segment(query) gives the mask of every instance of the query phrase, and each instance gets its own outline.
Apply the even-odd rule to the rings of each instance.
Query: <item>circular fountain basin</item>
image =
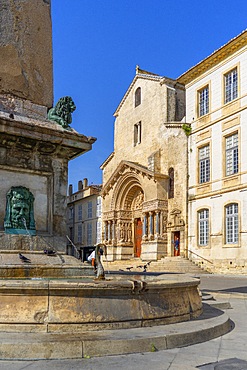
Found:
[[[200,280],[180,275],[134,276],[116,276],[100,281],[94,280],[92,276],[79,278],[55,279],[36,278],[24,279],[0,279],[0,331],[11,332],[79,332],[87,330],[129,328],[174,323],[188,320],[199,316],[202,312],[202,303],[198,287]]]

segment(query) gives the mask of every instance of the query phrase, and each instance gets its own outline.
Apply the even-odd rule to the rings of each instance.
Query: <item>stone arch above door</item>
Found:
[[[111,208],[117,210],[123,209],[127,210],[131,210],[133,200],[136,194],[142,191],[143,195],[142,185],[139,180],[137,175],[130,172],[124,175],[118,182],[114,190],[112,201]]]

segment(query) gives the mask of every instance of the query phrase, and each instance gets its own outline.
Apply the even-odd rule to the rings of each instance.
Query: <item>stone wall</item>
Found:
[[[52,107],[53,101],[52,46],[51,29],[50,0],[0,0],[0,62],[0,94],[8,94],[31,101],[34,103],[48,107]]]

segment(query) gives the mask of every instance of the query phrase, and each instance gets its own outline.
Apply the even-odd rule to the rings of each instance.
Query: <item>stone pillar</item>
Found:
[[[50,108],[53,103],[53,80],[52,47],[51,17],[50,12],[50,0],[0,0],[0,21],[1,27],[0,50],[0,78],[1,82],[0,89],[0,95],[8,95],[27,100],[33,103]]]
[[[159,218],[160,214],[158,211],[155,212],[156,216],[156,235],[159,236],[160,234],[160,216]]]
[[[115,230],[116,232],[115,228],[116,230],[115,226],[115,222],[113,219],[112,224],[112,242],[114,245],[115,239],[116,235],[115,237]]]
[[[108,242],[111,242],[111,223],[112,222],[108,221]]]
[[[149,233],[151,237],[154,233],[153,232],[153,213],[151,212],[149,212],[149,217],[150,221],[149,228]]]
[[[145,241],[147,238],[147,215],[146,213],[143,217],[143,221],[141,222],[143,222],[143,226],[142,239],[143,240]]]
[[[107,241],[108,239],[108,232],[107,221],[105,221],[104,224],[104,240]]]

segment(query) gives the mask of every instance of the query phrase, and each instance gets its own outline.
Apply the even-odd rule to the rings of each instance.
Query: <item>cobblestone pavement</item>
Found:
[[[192,369],[211,370],[247,370],[247,277],[241,276],[202,275],[200,287],[203,292],[210,292],[215,299],[220,302],[230,302],[231,308],[225,310],[230,317],[234,324],[234,329],[224,336],[211,340],[207,342],[176,349],[145,353],[116,356],[108,356],[95,358],[72,360],[13,361],[0,360],[0,370],[80,370],[148,370],[152,369],[157,370],[188,370]]]

